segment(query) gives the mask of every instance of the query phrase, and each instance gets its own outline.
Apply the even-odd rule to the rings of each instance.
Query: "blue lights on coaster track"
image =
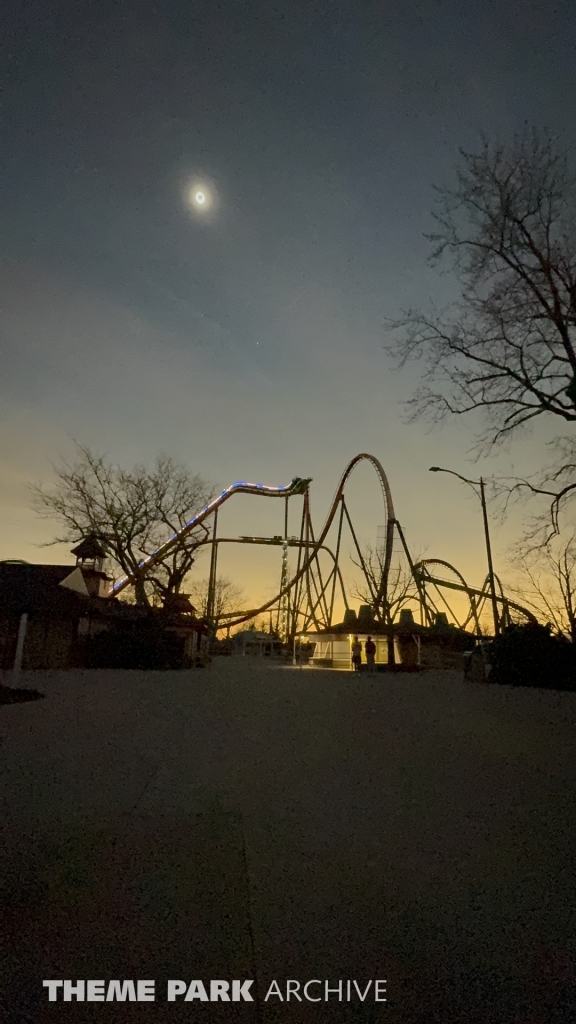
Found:
[[[383,504],[380,521],[386,524],[381,575],[372,598],[372,605],[379,614],[388,606],[388,581],[395,537],[398,533],[417,590],[422,612],[422,623],[431,626],[440,607],[435,595],[448,607],[442,591],[458,591],[466,595],[470,608],[460,627],[466,629],[472,622],[479,636],[482,605],[489,598],[488,581],[480,588],[470,588],[463,577],[449,563],[436,559],[426,559],[413,564],[401,527],[396,519],[388,480],[380,461],[368,453],[360,453],[349,462],[341,478],[324,525],[318,534],[312,530],[308,489],[311,479],[295,477],[290,484],[273,486],[245,481],[236,481],[209,502],[163,544],[140,562],[134,572],[116,581],[108,595],[114,597],[131,584],[142,578],[187,535],[217,511],[221,505],[236,494],[243,493],[263,496],[288,498],[299,494],[304,496],[301,533],[300,539],[284,537],[263,538],[235,537],[236,542],[263,543],[278,543],[284,546],[284,560],[288,547],[297,546],[300,550],[296,571],[289,580],[283,574],[279,592],[258,608],[238,613],[227,625],[233,627],[264,613],[281,602],[291,593],[296,593],[296,613],[291,605],[293,631],[299,630],[298,615],[304,615],[304,629],[310,624],[320,629],[331,627],[336,579],[340,581],[344,604],[348,607],[339,563],[340,535],[345,516],[361,561],[362,557],[344,498],[344,488],[351,473],[362,460],[371,464],[380,482]],[[510,608],[528,620],[534,620],[533,614],[507,598],[502,591],[495,596],[502,610],[502,621],[510,621]],[[325,584],[322,578],[318,556],[321,551],[327,552],[334,562]],[[334,522],[339,522],[336,555],[325,545],[328,533]],[[204,526],[207,535],[199,543],[216,545],[231,538],[217,538]],[[303,592],[307,597],[307,610],[300,612],[298,603]],[[374,581],[366,577],[370,591],[374,590]],[[446,578],[443,570],[450,570],[454,578]],[[453,611],[449,608],[450,613],[458,623]]]
[[[304,493],[312,479],[295,477],[290,484],[277,486],[241,481],[234,482],[231,486],[225,489],[185,524],[183,528],[175,533],[162,545],[153,551],[151,555],[139,562],[137,571],[144,570],[149,571],[161,558],[165,556],[174,545],[219,508],[221,504],[236,493],[249,493],[272,497],[279,496],[290,496]],[[116,581],[110,591],[110,596],[115,596],[133,582],[135,578],[134,574],[129,574]]]

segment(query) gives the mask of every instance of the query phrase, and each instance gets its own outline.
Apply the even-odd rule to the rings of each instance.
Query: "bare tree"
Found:
[[[423,358],[425,383],[410,400],[414,418],[425,414],[435,420],[481,409],[486,415],[486,426],[479,443],[490,447],[525,424],[547,413],[569,422],[576,421],[576,180],[565,153],[560,151],[550,133],[534,131],[516,137],[509,147],[485,139],[479,153],[462,152],[454,189],[438,189],[437,232],[429,236],[433,244],[432,263],[446,258],[460,285],[460,300],[444,311],[427,314],[412,310],[392,326],[399,332],[391,349],[403,363],[411,357]]]
[[[275,639],[280,639],[273,629],[270,628],[270,621],[263,616],[259,617],[253,617],[237,626],[235,629],[233,635],[244,632],[253,631],[266,634]]]
[[[192,475],[185,467],[166,457],[159,457],[148,477],[149,490],[154,516],[150,535],[154,551],[183,528],[192,517],[210,500],[211,490],[204,480],[197,474]],[[209,534],[208,528],[201,524],[200,528],[180,539],[148,575],[149,583],[164,603],[169,595],[179,592],[196,559],[199,545]]]
[[[387,602],[383,609],[386,625],[392,625],[400,610],[404,607],[419,600],[418,590],[409,567],[403,561],[391,566],[388,578]],[[353,596],[366,604],[373,604],[374,596],[378,591],[384,568],[384,549],[380,546],[374,546],[367,544],[362,551],[363,565],[351,558],[353,564],[362,570],[363,577],[361,583],[354,589]]]
[[[515,589],[522,598],[523,603],[534,610],[538,616],[549,621],[556,631],[576,642],[576,537],[573,532],[568,538],[560,537],[543,547],[528,553],[523,547],[518,549],[512,559],[512,563],[517,573],[518,583]]]
[[[36,484],[31,487],[34,508],[43,518],[59,521],[64,530],[51,543],[74,543],[91,533],[101,538],[118,574],[132,574],[135,580],[135,595],[137,603],[149,605],[154,594],[163,602],[168,595],[178,593],[192,565],[199,543],[206,535],[206,528],[188,535],[172,548],[169,554],[147,573],[140,568],[141,561],[180,529],[209,499],[209,488],[200,476],[190,474],[186,467],[165,456],[159,457],[151,469],[138,465],[129,471],[113,464],[104,456],[95,454],[89,447],[78,446],[76,458],[55,467],[56,483],[51,489]]]
[[[226,577],[216,577],[212,617],[215,624],[216,631],[226,626],[225,616],[238,613],[245,600],[243,590]],[[207,615],[209,595],[209,578],[189,583],[189,591],[193,602],[202,616]]]
[[[531,555],[538,549],[547,549],[556,537],[561,534],[566,515],[570,512],[571,503],[576,496],[576,438],[563,436],[554,438],[548,445],[552,453],[552,459],[550,465],[525,478],[512,477],[495,479],[490,482],[495,498],[500,499],[502,516],[505,516],[512,502],[537,497],[543,499],[540,509],[527,518],[522,541],[522,548]]]

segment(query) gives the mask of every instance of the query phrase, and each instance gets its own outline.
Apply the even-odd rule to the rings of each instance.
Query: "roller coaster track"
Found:
[[[331,507],[319,537],[315,539],[310,512],[309,479],[296,478],[288,485],[274,487],[246,482],[237,482],[228,487],[188,521],[182,529],[176,532],[161,546],[140,562],[136,572],[124,576],[113,584],[109,595],[115,597],[138,578],[142,578],[188,535],[213,515],[215,521],[220,507],[236,494],[245,493],[267,497],[290,497],[300,494],[304,495],[304,502],[297,571],[276,596],[259,607],[251,609],[228,624],[232,627],[260,615],[280,602],[286,596],[294,592],[293,608],[297,618],[303,585],[306,591],[309,623],[321,628],[329,625],[334,602],[334,590],[337,576],[341,579],[338,563],[343,522],[347,518],[360,559],[362,555],[344,499],[345,485],[354,468],[362,461],[368,461],[375,469],[381,487],[386,527],[386,537],[383,570],[377,591],[372,595],[375,608],[382,606],[386,598],[394,535],[394,511],[390,487],[381,463],[374,456],[363,452],[351,460],[340,479]],[[334,570],[324,584],[318,558],[320,552],[326,549],[325,540],[340,508],[336,553],[334,557]],[[327,598],[327,586],[331,578],[334,584],[329,605]],[[214,542],[211,575],[214,571],[216,546]],[[213,542],[216,541],[214,525]]]
[[[116,596],[129,585],[134,583],[137,574],[143,576],[157,564],[180,542],[195,529],[204,523],[211,515],[216,514],[221,505],[236,494],[244,493],[270,497],[289,497],[293,495],[305,493],[311,481],[295,477],[289,485],[279,486],[269,486],[258,483],[236,482],[222,492],[187,522],[182,529],[174,533],[167,541],[139,563],[137,573],[127,574],[115,582],[110,592],[110,596]]]
[[[481,635],[480,618],[483,604],[491,599],[490,582],[488,575],[480,589],[469,586],[463,576],[453,565],[442,559],[431,558],[420,561],[413,566],[413,575],[419,586],[420,592],[424,591],[428,614],[433,609],[436,614],[439,610],[429,591],[433,588],[439,596],[442,603],[448,610],[461,628],[466,629],[473,621],[477,635]],[[501,611],[501,620],[504,625],[509,624],[511,609],[529,621],[537,621],[533,613],[521,605],[505,597],[500,578],[494,576],[500,592],[496,594],[496,599]],[[466,594],[469,600],[469,609],[467,615],[460,621],[440,591],[445,588]],[[457,577],[458,583],[430,571],[430,566],[440,566],[447,569]]]
[[[206,537],[198,543],[197,548],[209,545],[238,544],[261,545],[301,549],[305,546],[305,542],[297,538],[277,536],[271,537],[242,536],[240,537]],[[325,551],[330,557],[340,585],[345,607],[349,607],[343,576],[333,551],[326,545],[320,545],[319,550]],[[223,620],[237,618],[238,616],[253,617],[253,612],[237,612],[231,613],[223,613],[218,618]]]
[[[480,590],[469,586],[462,575],[449,563],[439,559],[428,559],[413,563],[400,523],[396,519],[388,480],[380,461],[368,453],[361,453],[351,460],[342,474],[326,519],[317,538],[314,533],[310,507],[310,478],[295,477],[289,485],[271,486],[240,481],[234,483],[206,505],[162,545],[141,561],[134,573],[125,575],[113,584],[109,596],[117,596],[126,587],[141,579],[187,537],[213,517],[212,534],[196,541],[197,548],[209,543],[212,548],[209,589],[209,619],[213,618],[218,546],[223,543],[273,544],[284,548],[283,571],[279,593],[259,607],[225,616],[229,629],[255,618],[272,608],[285,609],[285,636],[292,636],[299,630],[331,628],[336,588],[338,582],[346,609],[348,605],[340,564],[341,543],[344,524],[349,528],[371,597],[371,604],[377,621],[390,622],[388,584],[396,530],[401,541],[419,597],[423,624],[432,625],[438,612],[438,597],[459,625],[458,619],[448,604],[442,592],[446,589],[465,593],[470,606],[462,620],[463,629],[473,624],[475,633],[481,634],[480,616],[484,602],[490,597],[487,580]],[[345,488],[352,471],[362,460],[371,463],[381,486],[385,530],[380,579],[376,586],[368,571],[345,500]],[[249,494],[264,497],[284,497],[286,501],[285,535],[271,538],[243,537],[217,537],[218,508],[237,494]],[[288,498],[303,495],[302,517],[299,537],[288,537]],[[502,624],[509,620],[511,609],[529,620],[534,620],[533,613],[506,598],[498,581],[500,592],[496,597],[500,607]],[[297,548],[297,568],[288,580],[287,575],[287,548]],[[324,580],[319,556],[322,551],[331,558],[332,568]],[[337,521],[337,538],[334,551],[326,542],[330,530]],[[454,575],[455,580],[446,579],[440,574],[443,568]]]
[[[322,605],[330,580],[323,582],[317,555],[324,548],[328,533],[336,518],[339,507],[341,511],[338,529],[338,537],[334,559],[337,566],[339,557],[343,520],[346,516],[359,555],[362,561],[362,554],[344,500],[345,485],[354,468],[362,461],[368,461],[375,469],[381,487],[386,527],[386,538],[384,552],[383,569],[379,586],[373,597],[374,608],[380,608],[386,599],[388,579],[392,555],[395,519],[391,492],[385,472],[379,460],[367,453],[361,453],[351,460],[341,478],[320,535],[315,539],[311,522],[309,488],[305,491],[301,535],[299,546],[304,553],[303,561],[299,558],[296,572],[277,595],[264,604],[240,616],[229,623],[231,628],[266,612],[294,590],[295,594],[293,606],[298,614],[299,584],[304,583],[308,600],[308,613],[305,617],[303,629],[313,624],[317,628],[326,628],[330,626],[332,599],[330,609],[326,603],[323,616],[317,614],[318,607]],[[313,573],[314,563],[319,579],[316,583]],[[291,633],[297,631],[292,627]]]

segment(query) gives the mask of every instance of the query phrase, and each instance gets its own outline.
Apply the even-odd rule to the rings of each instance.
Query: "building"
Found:
[[[445,615],[437,615],[435,626],[427,627],[417,624],[410,609],[401,610],[399,621],[389,627],[374,621],[367,606],[361,606],[358,616],[349,609],[342,623],[329,630],[306,634],[306,639],[316,644],[309,664],[351,671],[351,648],[356,636],[363,648],[369,635],[376,644],[375,664],[381,670],[391,669],[393,665],[404,669],[449,668],[463,669],[464,663],[464,652],[474,649],[476,641],[473,635],[449,624]]]
[[[107,597],[112,578],[106,574],[103,567],[106,556],[106,552],[99,538],[94,534],[90,534],[77,545],[71,552],[76,558],[76,566],[80,571],[87,591],[90,596]]]
[[[85,617],[89,603],[89,596],[80,574],[79,579],[73,566],[49,565],[34,565],[21,562],[0,562],[0,665],[4,670],[12,668],[15,661],[19,635],[23,632],[22,667],[28,669],[45,668],[49,669],[73,667],[77,663],[79,622]],[[72,586],[63,585],[72,576]]]
[[[232,653],[247,656],[269,657],[282,652],[282,642],[275,635],[258,631],[254,628],[240,631],[233,635],[228,644]]]
[[[109,578],[103,569],[104,553],[96,538],[89,537],[75,548],[76,565],[42,565],[13,561],[0,562],[0,669],[9,670],[17,665],[23,669],[64,669],[84,667],[135,668],[184,668],[203,662],[207,656],[209,631],[205,623],[196,617],[195,610],[186,595],[176,595],[165,609],[148,609],[101,595],[109,593]]]

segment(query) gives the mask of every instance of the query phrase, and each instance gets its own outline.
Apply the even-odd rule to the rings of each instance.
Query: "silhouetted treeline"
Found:
[[[493,682],[507,685],[536,687],[567,690],[576,690],[576,648],[567,638],[552,634],[551,627],[533,623],[522,625],[511,625],[492,641],[486,653],[491,667],[488,679]]]

